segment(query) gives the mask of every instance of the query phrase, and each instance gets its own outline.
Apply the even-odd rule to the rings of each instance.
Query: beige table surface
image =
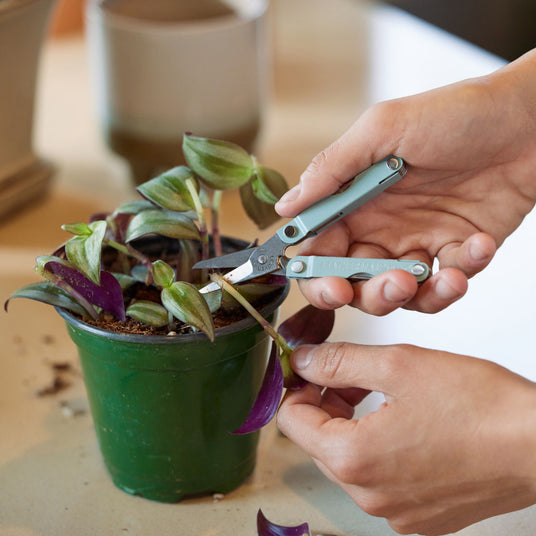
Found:
[[[309,521],[313,533],[365,536],[394,534],[383,520],[366,515],[340,490],[323,477],[308,457],[270,426],[262,433],[257,470],[245,485],[216,502],[212,497],[190,500],[174,505],[157,503],[128,495],[114,488],[105,471],[99,455],[76,354],[59,317],[48,306],[28,301],[13,301],[9,314],[0,314],[0,536],[35,536],[136,535],[243,536],[255,534],[255,515],[260,506],[272,520],[286,525]],[[369,8],[368,4],[344,0],[280,0],[272,3],[274,83],[258,154],[261,161],[281,171],[292,185],[313,156],[346,129],[371,98],[369,80],[382,76],[370,66],[372,35],[385,15]],[[49,42],[44,52],[39,86],[36,143],[38,151],[58,167],[51,194],[39,203],[0,224],[0,302],[16,288],[37,278],[31,273],[35,256],[50,251],[66,237],[59,227],[62,223],[84,220],[93,212],[106,210],[134,196],[124,163],[107,151],[102,142],[95,117],[87,67],[85,43],[81,37]],[[473,526],[462,533],[469,535],[534,535],[534,511],[530,510]],[[224,198],[224,229],[228,233],[254,239],[259,233],[245,225],[235,195]],[[340,314],[334,338],[359,341],[364,328],[358,329],[354,310]],[[73,369],[63,375],[71,386],[53,396],[36,396],[53,381],[55,363],[70,363]],[[283,317],[304,302],[295,287],[281,312]]]

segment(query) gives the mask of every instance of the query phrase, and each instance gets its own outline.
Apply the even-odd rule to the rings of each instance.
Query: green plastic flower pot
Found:
[[[134,335],[105,331],[79,320],[66,311],[58,310],[66,322],[67,329],[78,349],[95,429],[104,462],[116,486],[129,493],[164,502],[176,502],[188,496],[218,492],[225,493],[239,486],[254,471],[259,433],[236,435],[229,433],[238,428],[247,416],[262,382],[270,343],[262,329],[251,317],[216,330],[216,341],[212,343],[202,334],[190,334],[171,337]],[[275,323],[278,308],[288,292],[288,285],[260,312],[271,321]]]

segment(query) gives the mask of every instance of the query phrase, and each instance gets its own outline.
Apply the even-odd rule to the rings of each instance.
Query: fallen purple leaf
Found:
[[[258,536],[310,536],[309,524],[305,523],[295,526],[285,526],[274,524],[266,518],[260,509],[259,510],[257,516],[257,524]]]

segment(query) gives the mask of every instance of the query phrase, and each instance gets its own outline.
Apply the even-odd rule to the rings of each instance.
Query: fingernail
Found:
[[[301,186],[299,183],[298,185],[294,187],[288,191],[279,199],[278,204],[284,204],[292,202],[296,200],[299,196],[301,192]]]
[[[408,298],[407,292],[395,283],[394,281],[388,280],[385,284],[383,288],[383,294],[385,298],[389,301],[399,303],[407,300]]]
[[[314,350],[314,346],[302,346],[292,353],[291,359],[295,369],[304,369],[311,363]]]
[[[459,296],[459,292],[447,283],[442,279],[439,279],[435,286],[435,291],[437,296],[442,299],[450,300]]]

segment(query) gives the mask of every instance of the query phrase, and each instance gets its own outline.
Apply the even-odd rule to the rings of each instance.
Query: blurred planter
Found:
[[[3,82],[0,86],[0,218],[10,213],[43,194],[48,188],[53,169],[51,165],[36,156],[33,149],[34,104],[39,58],[52,10],[56,0],[1,0],[0,5],[0,78]]]

